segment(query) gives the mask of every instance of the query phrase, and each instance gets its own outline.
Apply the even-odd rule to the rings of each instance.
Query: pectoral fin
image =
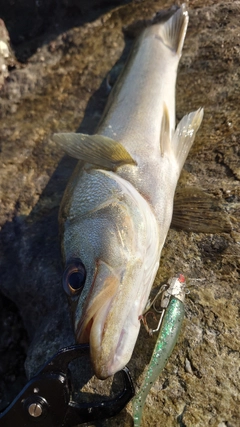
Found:
[[[222,203],[215,197],[198,188],[189,187],[178,189],[175,195],[172,221],[171,226],[175,228],[180,228],[186,231],[209,233],[213,233],[230,232],[232,228],[228,214],[224,212]]]
[[[53,135],[53,140],[69,155],[73,157],[102,168],[115,171],[120,166],[127,164],[136,165],[136,163],[122,144],[110,138],[100,135],[89,135],[78,133],[59,133]]]

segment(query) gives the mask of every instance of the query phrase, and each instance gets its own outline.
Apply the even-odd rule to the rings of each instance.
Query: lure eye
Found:
[[[86,270],[84,265],[81,261],[80,259],[76,258],[76,259],[71,259],[67,266],[63,275],[63,287],[66,293],[70,296],[75,296],[80,294],[84,286],[86,279]]]

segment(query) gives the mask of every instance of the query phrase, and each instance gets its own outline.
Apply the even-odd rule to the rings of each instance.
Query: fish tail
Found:
[[[161,32],[161,37],[164,43],[180,57],[182,50],[187,29],[189,18],[186,7],[184,3],[171,17],[168,21],[166,21],[162,27]]]

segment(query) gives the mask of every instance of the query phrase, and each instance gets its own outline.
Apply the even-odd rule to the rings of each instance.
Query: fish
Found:
[[[109,377],[124,367],[130,360],[140,330],[140,319],[149,296],[159,265],[161,252],[171,223],[175,189],[183,166],[203,118],[203,108],[185,115],[176,127],[175,118],[175,88],[177,71],[189,20],[187,9],[182,4],[167,21],[156,23],[145,28],[135,42],[125,67],[110,94],[106,107],[95,134],[89,135],[78,133],[55,133],[52,139],[69,155],[79,160],[65,191],[60,208],[59,217],[62,253],[65,266],[63,285],[69,298],[77,343],[89,343],[91,359],[95,375],[102,380]]]

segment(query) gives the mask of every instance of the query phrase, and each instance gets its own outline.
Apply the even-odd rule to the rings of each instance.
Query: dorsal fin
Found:
[[[207,193],[200,188],[192,187],[184,187],[177,189],[174,200],[173,214],[171,227],[193,232],[214,233],[219,233],[223,232],[228,233],[232,230],[231,222],[228,214],[224,210],[224,206],[222,202],[212,195]]]
[[[163,106],[163,112],[161,125],[160,138],[160,148],[161,156],[163,157],[165,152],[169,151],[170,149],[171,142],[170,135],[170,125],[169,114],[168,109],[164,101]]]

